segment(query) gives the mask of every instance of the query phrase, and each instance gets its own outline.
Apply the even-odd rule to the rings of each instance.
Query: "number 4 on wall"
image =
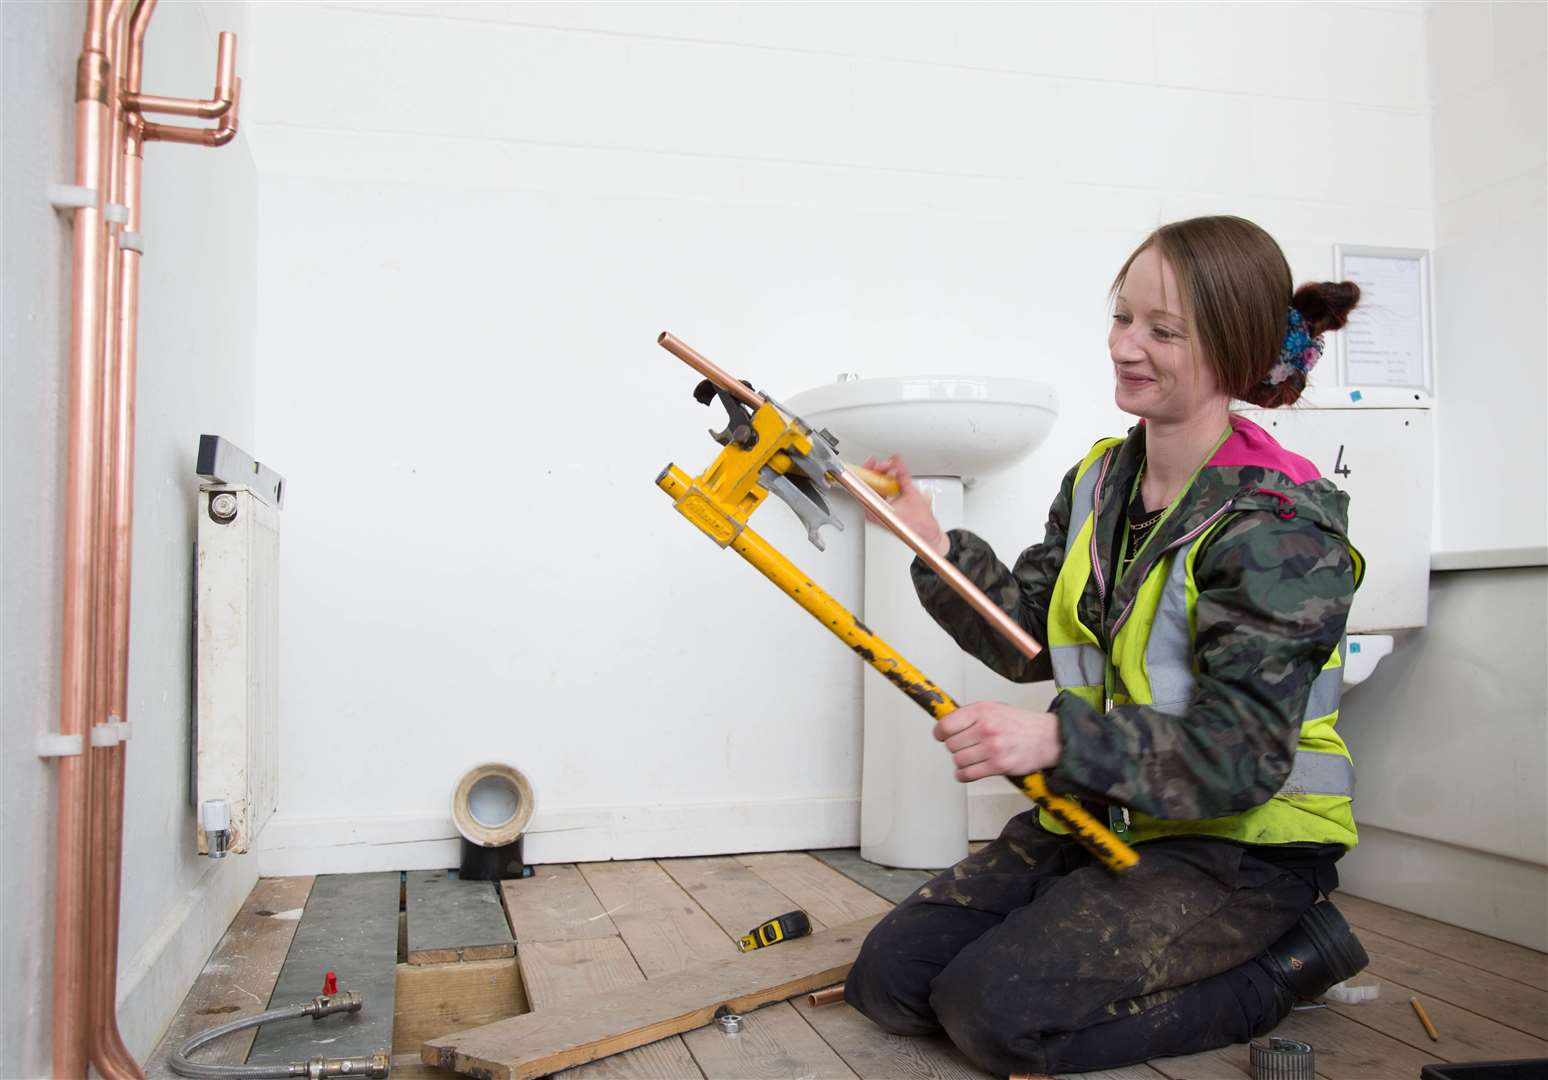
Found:
[[[1345,446],[1341,443],[1333,472],[1336,475],[1347,477],[1351,474],[1350,468],[1342,462],[1342,458]]]

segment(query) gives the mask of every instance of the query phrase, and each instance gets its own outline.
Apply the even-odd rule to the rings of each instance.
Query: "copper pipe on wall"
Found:
[[[232,32],[220,32],[218,39],[217,69],[215,89],[212,98],[207,100],[175,98],[141,94],[137,79],[123,96],[124,105],[132,111],[143,114],[149,112],[214,120],[224,115],[233,105],[235,90],[236,37]]]
[[[235,138],[238,131],[241,90],[241,78],[235,81],[231,108],[224,115],[219,126],[214,128],[202,128],[164,125],[146,121],[142,128],[143,138],[145,142],[156,141],[211,147],[224,146]]]
[[[117,38],[120,50],[113,69],[122,73],[112,126],[112,201],[124,207],[125,220],[110,232],[105,333],[102,434],[101,575],[97,626],[99,703],[93,711],[109,737],[93,747],[91,860],[89,873],[90,1059],[106,1080],[142,1080],[144,1074],[123,1041],[117,1023],[118,954],[126,751],[121,723],[126,717],[130,559],[139,252],[121,244],[125,234],[137,236],[140,228],[140,163],[139,117],[122,105],[125,94],[137,87],[142,68],[144,37],[156,0],[138,0],[128,30]]]
[[[89,751],[92,680],[92,605],[94,589],[94,526],[99,508],[99,431],[106,238],[103,219],[109,179],[107,146],[114,89],[109,47],[118,30],[125,0],[88,0],[86,28],[77,68],[75,103],[75,184],[95,191],[95,204],[75,209],[72,251],[72,299],[61,632],[60,735],[79,737],[82,752],[58,758],[53,1011],[53,1072],[56,1077],[84,1076],[89,1048],[88,1002],[87,867],[91,755]]]
[[[121,102],[127,28],[121,22],[109,36],[107,56],[113,84],[105,141],[106,203],[113,212],[105,224],[100,381],[100,413],[98,423],[98,499],[94,546],[93,683],[86,752],[91,756],[87,861],[88,904],[86,918],[88,980],[87,984],[88,1056],[101,1074],[115,1078],[124,1074],[125,1059],[130,1070],[138,1069],[118,1035],[113,997],[117,985],[103,982],[103,965],[108,936],[103,899],[106,874],[103,856],[111,830],[121,830],[121,809],[113,805],[112,749],[107,742],[116,739],[110,702],[112,662],[110,608],[113,578],[111,504],[117,469],[115,436],[118,356],[118,328],[121,230],[124,226],[122,136],[125,115]],[[106,1011],[101,1007],[104,991],[110,1001]]]
[[[908,546],[998,632],[1029,658],[1037,658],[1043,648],[1013,619],[897,515],[888,502],[872,490],[863,479],[847,469],[829,475],[885,527]],[[668,332],[658,335],[658,344],[753,410],[769,401],[766,397],[737,380],[727,372]]]

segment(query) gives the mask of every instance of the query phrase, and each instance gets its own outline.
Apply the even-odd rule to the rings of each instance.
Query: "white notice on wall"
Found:
[[[1425,358],[1424,261],[1411,255],[1356,254],[1346,250],[1343,257],[1343,278],[1359,285],[1362,295],[1344,330],[1348,380],[1349,385],[1426,387]]]

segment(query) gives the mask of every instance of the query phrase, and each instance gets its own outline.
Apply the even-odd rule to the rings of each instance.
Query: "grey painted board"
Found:
[[[493,882],[464,881],[445,870],[408,871],[406,884],[407,958],[411,965],[509,957],[514,955],[514,941],[501,904],[498,890]]]
[[[810,854],[864,887],[894,903],[899,903],[922,885],[933,878],[939,871],[899,869],[888,868],[861,858],[858,849],[827,849],[810,851]]]
[[[341,1057],[391,1051],[393,1025],[400,887],[400,873],[394,872],[317,876],[269,1003],[270,1008],[310,999],[321,992],[326,971],[336,972],[340,991],[353,990],[363,993],[364,1007],[357,1013],[337,1014],[317,1020],[301,1019],[265,1025],[259,1031],[247,1060],[249,1064],[280,1064],[307,1060],[313,1056]]]

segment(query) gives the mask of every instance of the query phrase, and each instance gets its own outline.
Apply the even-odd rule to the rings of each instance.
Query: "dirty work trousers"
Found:
[[[908,1035],[944,1033],[977,1065],[1000,1076],[1105,1069],[1242,1042],[1273,1028],[1293,1007],[1293,996],[1253,959],[1291,928],[1319,896],[1313,883],[1252,855],[1249,847],[1207,838],[1164,839],[1143,843],[1139,865],[1124,875],[1110,873],[1074,842],[1041,829],[1034,810],[1012,820],[998,839],[916,891],[870,932],[845,983],[845,1000],[890,1033]]]

